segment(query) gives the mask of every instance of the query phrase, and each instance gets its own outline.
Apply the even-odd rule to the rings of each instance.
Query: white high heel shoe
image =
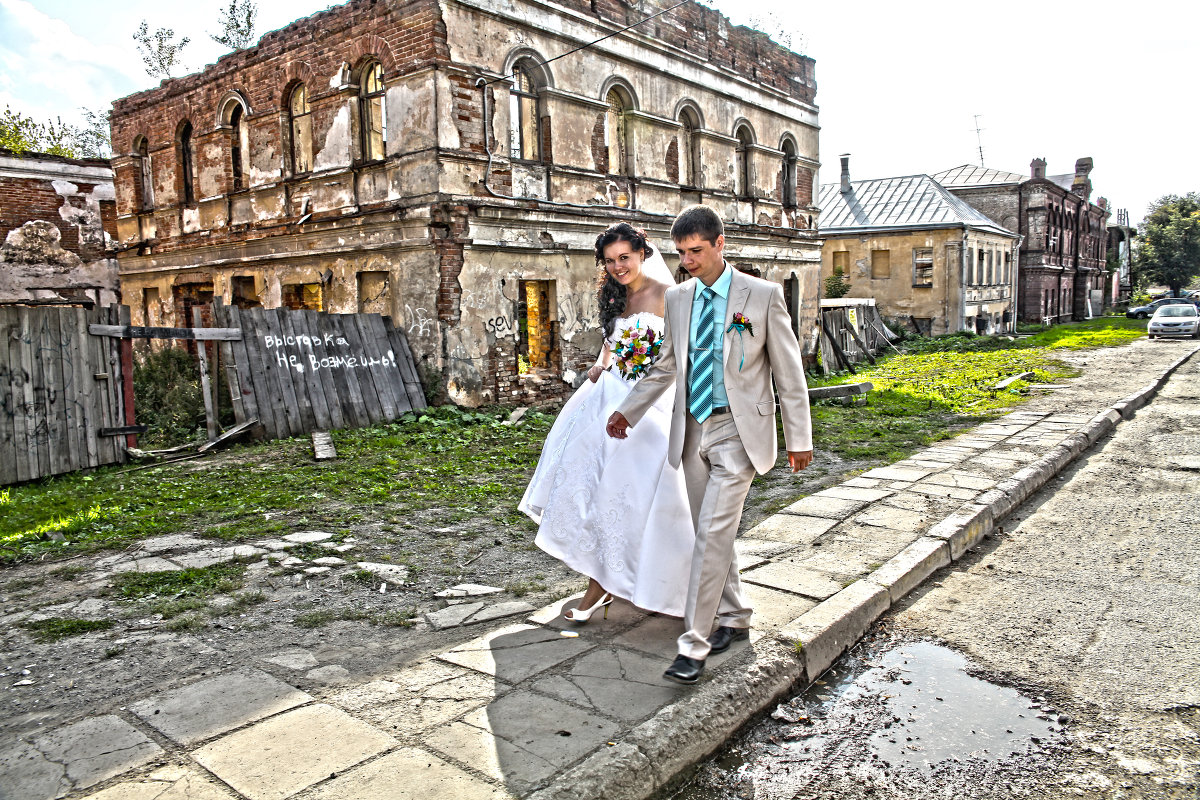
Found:
[[[578,608],[571,609],[563,613],[564,618],[568,621],[582,624],[587,623],[595,612],[602,607],[604,608],[604,618],[607,619],[608,611],[608,607],[613,601],[613,595],[605,593],[596,604],[586,610],[582,610]]]

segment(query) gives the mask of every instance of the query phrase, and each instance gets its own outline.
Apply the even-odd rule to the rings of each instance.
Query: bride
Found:
[[[590,579],[586,594],[564,617],[582,624],[616,595],[641,608],[682,617],[695,535],[683,474],[666,462],[673,394],[667,391],[624,441],[607,437],[604,423],[656,357],[664,325],[664,294],[673,281],[664,260],[648,243],[644,232],[625,222],[612,225],[596,239],[595,254],[602,271],[599,291],[600,319],[605,337],[603,348],[584,385],[566,402],[545,442],[539,463],[518,508],[540,525],[535,544]]]

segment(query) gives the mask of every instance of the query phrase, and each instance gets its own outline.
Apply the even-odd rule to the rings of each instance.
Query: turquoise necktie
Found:
[[[696,337],[693,347],[693,356],[689,380],[689,410],[697,422],[703,423],[711,414],[713,405],[713,381],[716,358],[714,352],[715,344],[713,293],[711,288],[705,287],[701,292],[701,305]]]

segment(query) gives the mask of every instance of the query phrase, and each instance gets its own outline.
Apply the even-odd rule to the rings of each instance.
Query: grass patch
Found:
[[[242,587],[246,564],[235,562],[228,562],[200,568],[190,568],[177,571],[147,572],[143,573],[129,572],[116,574],[112,580],[115,593],[125,599],[141,599],[153,596],[172,599],[176,601],[184,599],[206,598],[219,593],[228,593]]]
[[[0,525],[0,564],[119,546],[150,536],[187,532],[229,540],[275,536],[301,526],[337,531],[365,516],[407,526],[416,522],[422,530],[445,528],[469,518],[485,519],[531,531],[533,525],[515,509],[553,417],[536,411],[528,413],[520,425],[504,427],[507,409],[480,411],[443,407],[418,415],[410,414],[393,424],[333,433],[341,459],[317,464],[312,459],[308,439],[290,439],[230,449],[214,469],[190,461],[133,472],[111,466],[86,475],[72,474],[5,490]],[[46,540],[52,534],[61,535],[66,541]]]
[[[521,580],[508,583],[504,588],[505,591],[510,593],[517,597],[522,597],[530,593],[543,591],[547,588],[546,584],[538,580]]]
[[[1107,316],[1081,322],[1054,326],[1037,333],[1029,339],[1036,347],[1076,349],[1099,347],[1120,346],[1145,336],[1148,322],[1119,316]]]
[[[293,621],[298,627],[310,629],[317,628],[336,621],[365,621],[373,625],[399,627],[410,627],[415,624],[416,608],[409,607],[404,609],[390,611],[376,614],[362,609],[345,608],[337,609],[322,609],[298,615]]]
[[[42,643],[54,642],[66,638],[111,628],[115,623],[111,620],[93,620],[58,618],[49,618],[41,620],[21,623],[21,627],[28,629],[35,640]]]

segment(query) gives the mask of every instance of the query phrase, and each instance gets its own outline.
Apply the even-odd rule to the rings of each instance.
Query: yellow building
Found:
[[[930,335],[966,330],[982,333],[1012,331],[1015,324],[1014,306],[1019,235],[1000,226],[952,194],[926,174],[851,182],[848,156],[842,156],[841,182],[820,187],[822,254],[822,281],[840,271],[849,288],[846,297],[874,297],[882,315],[892,325]]]

